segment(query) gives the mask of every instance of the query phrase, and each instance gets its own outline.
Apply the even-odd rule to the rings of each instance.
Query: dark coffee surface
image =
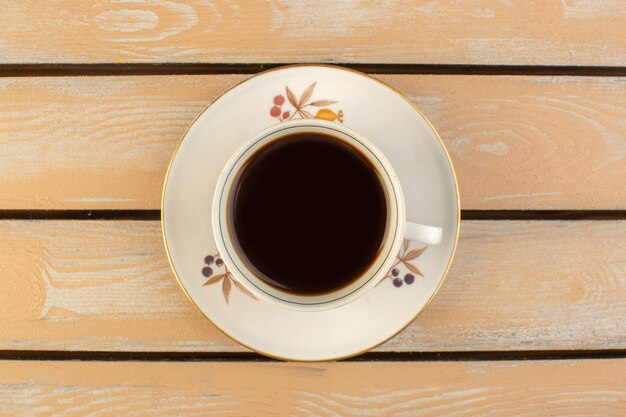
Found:
[[[336,138],[316,133],[300,133],[281,138],[261,148],[250,158],[241,172],[230,195],[229,208],[234,241],[249,267],[270,285],[297,294],[321,294],[341,288],[356,280],[371,265],[381,246],[385,232],[387,213],[384,189],[374,168],[361,153],[350,145]]]

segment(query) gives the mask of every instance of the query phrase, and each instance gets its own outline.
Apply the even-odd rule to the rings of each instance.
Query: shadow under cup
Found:
[[[351,301],[375,284],[379,275],[385,274],[402,239],[399,212],[402,196],[394,173],[382,154],[370,143],[344,127],[324,122],[291,123],[287,126],[278,126],[259,135],[236,153],[226,166],[219,181],[214,203],[217,209],[216,239],[223,258],[229,268],[255,295],[296,308],[329,308]]]

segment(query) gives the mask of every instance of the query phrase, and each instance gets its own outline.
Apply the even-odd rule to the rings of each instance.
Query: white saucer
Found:
[[[459,233],[460,209],[457,183],[449,157],[442,142],[431,125],[410,101],[389,86],[362,73],[333,66],[304,65],[279,68],[256,75],[226,92],[202,112],[189,128],[176,150],[166,176],[162,200],[162,228],[168,258],[178,280],[187,295],[209,320],[226,334],[243,345],[265,355],[282,359],[308,361],[338,359],[360,354],[388,340],[409,325],[432,299],[443,282],[453,257]],[[444,227],[442,244],[421,249],[426,245],[406,241],[399,258],[406,260],[397,266],[399,279],[394,282],[391,272],[380,284],[356,301],[338,308],[317,312],[296,311],[254,298],[219,262],[211,224],[211,205],[216,182],[224,165],[233,152],[256,133],[274,123],[280,123],[283,115],[296,118],[316,116],[344,124],[371,140],[388,157],[400,180],[405,196],[408,221]],[[278,118],[271,115],[275,96],[285,97]],[[291,102],[298,104],[303,95],[305,99],[298,113]],[[309,98],[305,93],[314,82]],[[319,262],[324,262],[322,247]],[[402,279],[410,273],[414,278]]]

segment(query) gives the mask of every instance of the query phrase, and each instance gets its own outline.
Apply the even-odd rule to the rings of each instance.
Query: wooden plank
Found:
[[[463,209],[626,209],[626,139],[626,78],[424,75],[385,75],[380,78],[407,94],[426,114],[439,130],[451,153],[459,178]],[[227,88],[247,77],[240,75],[183,76],[0,78],[0,209],[158,209],[165,170],[176,144],[197,113]]]
[[[626,44],[624,33],[626,14],[622,0],[515,2],[464,1],[438,2],[364,2],[342,1],[311,4],[294,0],[280,2],[251,0],[203,2],[199,0],[158,2],[58,0],[54,2],[16,1],[6,4],[0,17],[1,63],[163,63],[260,63],[309,62],[544,65],[626,66]]]
[[[445,284],[431,306],[408,329],[378,349],[382,351],[482,351],[590,349],[626,349],[626,294],[626,221],[468,221],[463,223],[457,256]],[[218,331],[192,306],[176,283],[165,258],[158,222],[109,221],[1,221],[0,227],[0,278],[0,350],[133,351],[194,351],[217,352],[246,350]]]
[[[62,362],[0,361],[0,416],[74,417],[79,415],[110,416],[116,415],[148,416],[160,415],[191,416],[205,415],[268,416],[450,416],[468,417],[473,416],[589,416],[622,417],[626,412],[626,359],[601,360],[466,362],[386,362],[297,364],[293,363],[127,362]]]

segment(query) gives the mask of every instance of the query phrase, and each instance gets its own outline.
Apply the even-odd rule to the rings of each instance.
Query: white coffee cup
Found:
[[[349,303],[373,288],[388,272],[396,260],[404,239],[411,240],[433,245],[440,243],[442,236],[442,228],[407,222],[406,218],[404,197],[400,183],[390,163],[381,151],[364,137],[344,126],[336,123],[314,119],[303,119],[280,123],[259,133],[234,152],[226,164],[218,180],[212,206],[212,220],[214,235],[218,250],[226,266],[236,280],[257,297],[280,304],[288,308],[307,311],[315,311],[333,308]],[[282,291],[259,278],[237,252],[232,228],[229,222],[229,194],[234,186],[239,173],[255,152],[269,143],[297,133],[320,133],[344,141],[360,151],[376,170],[385,191],[387,203],[387,222],[385,236],[377,256],[366,271],[350,284],[335,291],[318,295],[299,295]]]

